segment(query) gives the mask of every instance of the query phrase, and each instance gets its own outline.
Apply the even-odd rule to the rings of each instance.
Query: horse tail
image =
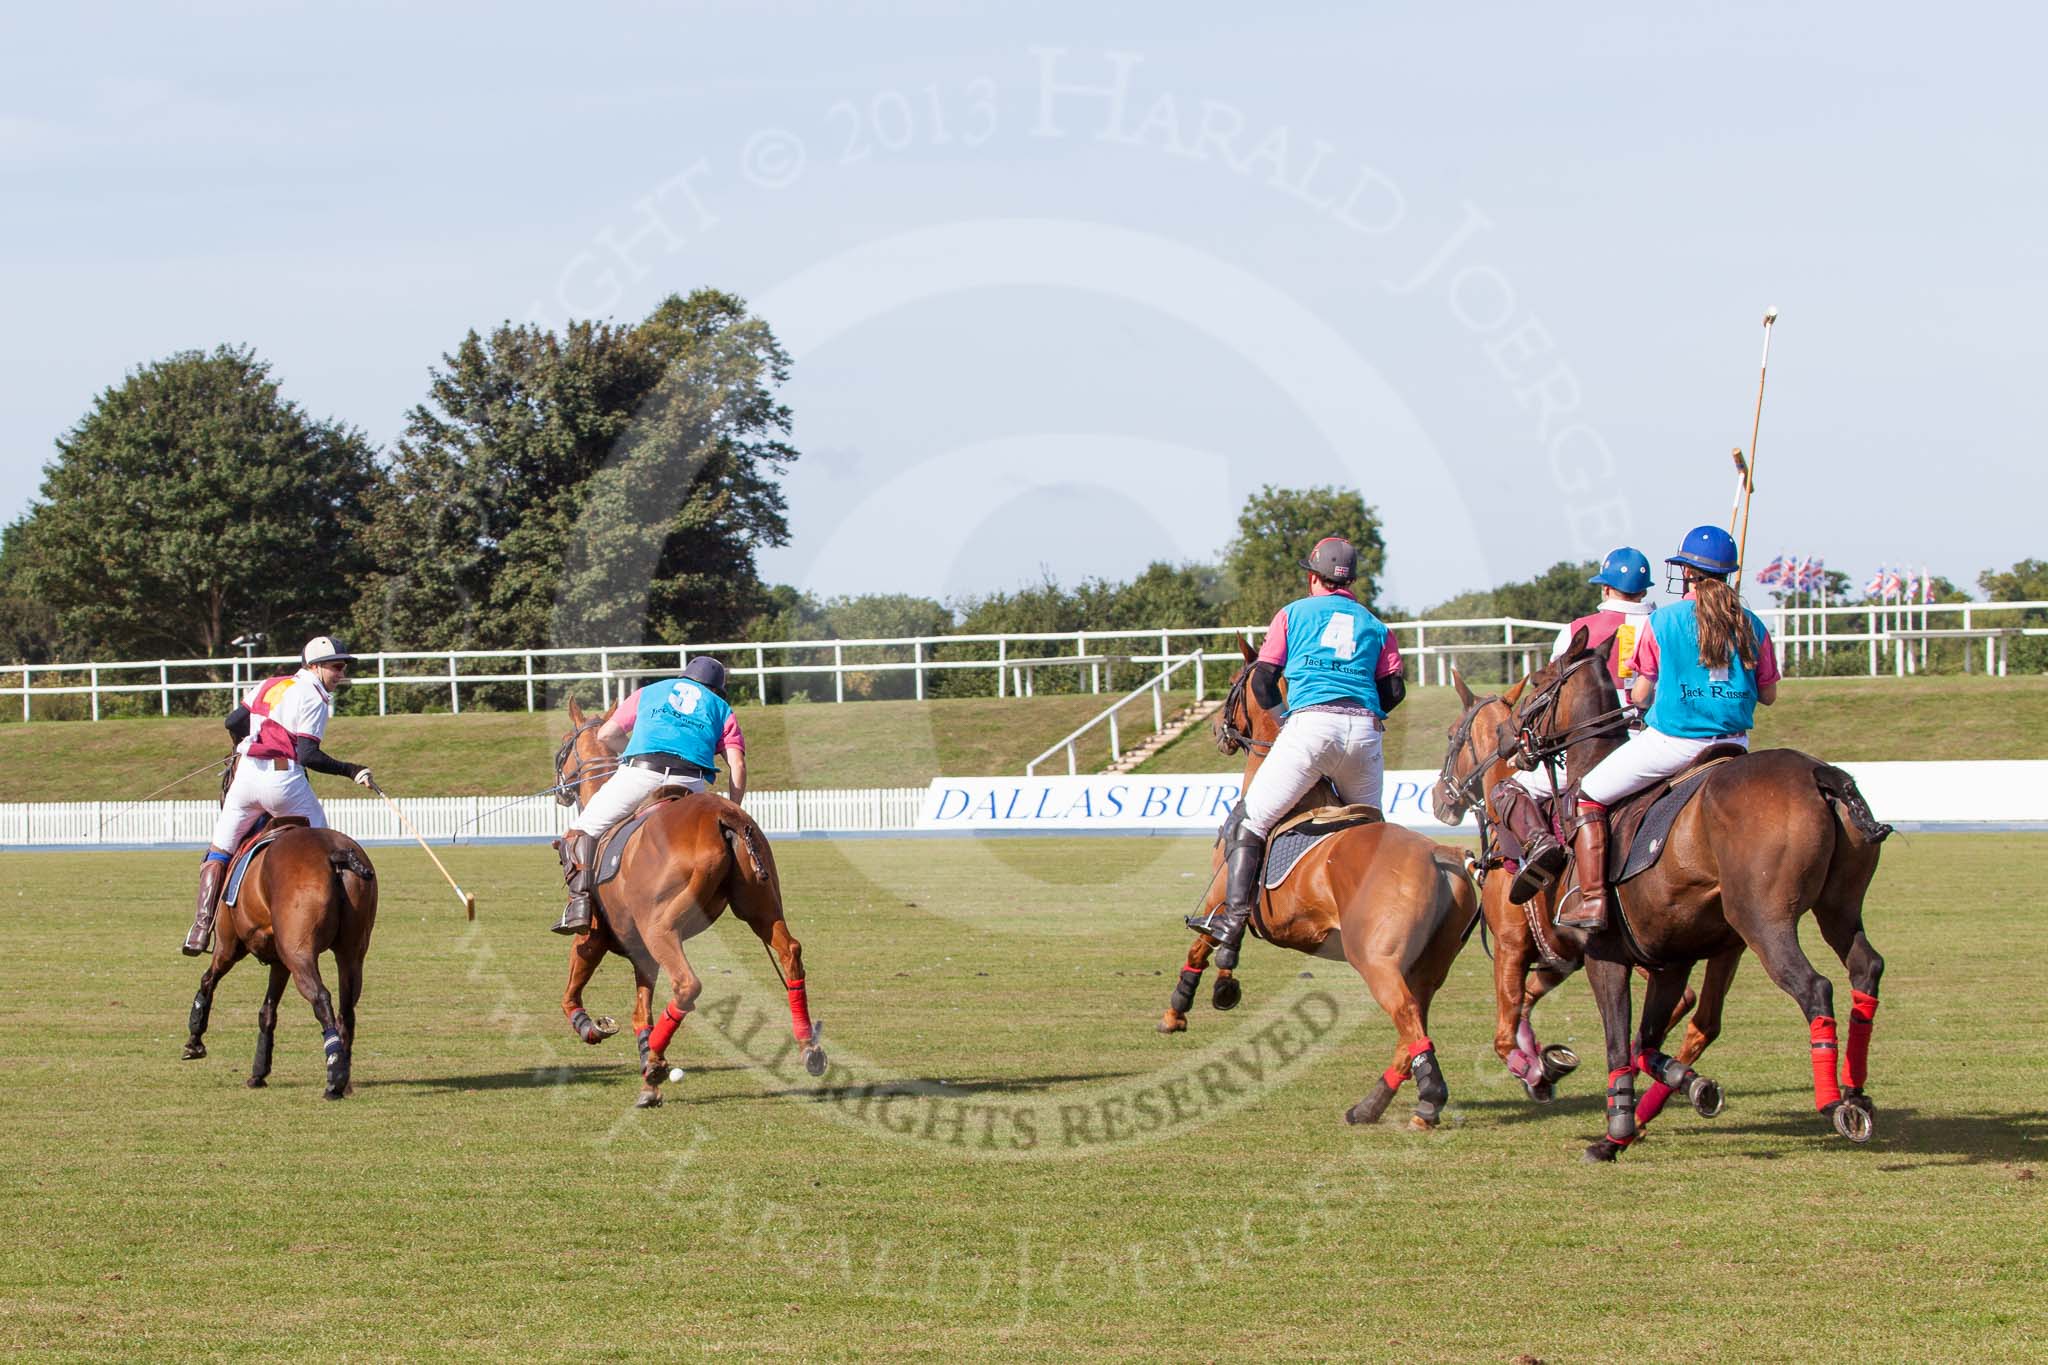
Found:
[[[726,802],[718,812],[721,836],[731,851],[739,874],[746,879],[765,885],[774,885],[777,879],[774,862],[765,837],[756,822],[739,807]]]
[[[1845,771],[1832,765],[1818,764],[1813,775],[1822,797],[1837,809],[1842,819],[1864,843],[1873,845],[1882,843],[1894,830],[1894,826],[1877,820],[1853,778]]]
[[[328,860],[332,870],[337,906],[347,916],[354,917],[374,912],[376,893],[375,870],[361,851],[352,841],[329,845]]]

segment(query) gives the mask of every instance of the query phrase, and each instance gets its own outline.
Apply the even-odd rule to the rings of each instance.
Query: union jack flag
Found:
[[[1905,583],[1901,574],[1896,569],[1886,570],[1883,592],[1886,596],[1899,597],[1903,596]]]
[[[1773,557],[1757,574],[1755,580],[1759,585],[1768,586],[1782,582],[1786,571],[1786,561],[1784,555],[1780,554]]]
[[[1887,579],[1885,569],[1879,568],[1864,586],[1863,591],[1866,598],[1876,598],[1884,595]]]
[[[1802,591],[1812,592],[1818,589],[1824,581],[1824,559],[1814,558],[1803,565],[1800,573],[1799,586]]]

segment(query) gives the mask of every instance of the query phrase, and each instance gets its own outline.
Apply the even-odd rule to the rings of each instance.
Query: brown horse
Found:
[[[602,888],[591,928],[573,940],[562,1009],[576,1033],[593,1046],[617,1031],[609,1019],[593,1020],[584,1009],[581,993],[605,955],[615,952],[632,963],[636,985],[634,1028],[641,1052],[643,1085],[635,1106],[645,1108],[661,1104],[660,1083],[671,1076],[665,1050],[703,987],[683,951],[683,942],[708,928],[729,905],[767,947],[786,988],[794,1037],[808,1074],[819,1077],[826,1070],[826,1056],[809,1015],[801,944],[787,929],[776,866],[767,839],[756,822],[737,805],[708,791],[667,801],[629,836],[617,876]],[[555,758],[562,804],[586,804],[619,761],[597,736],[605,714],[588,719],[573,697],[567,707],[572,727]],[[659,1020],[652,1016],[652,993],[662,969],[670,976],[671,998]]]
[[[1637,1071],[1678,1089],[1692,1084],[1691,1067],[1658,1051],[1692,963],[1754,950],[1770,978],[1799,1004],[1808,1021],[1816,1106],[1840,1134],[1860,1144],[1871,1137],[1875,1111],[1863,1088],[1883,961],[1864,934],[1861,907],[1890,827],[1876,822],[1849,774],[1797,751],[1781,749],[1743,754],[1713,768],[1673,826],[1656,864],[1610,890],[1611,926],[1585,940],[1586,971],[1603,1022],[1609,1071],[1607,1134],[1584,1152],[1588,1160],[1614,1160],[1636,1135],[1633,1077]],[[1623,742],[1624,720],[1600,653],[1589,650],[1581,630],[1563,655],[1531,675],[1513,710],[1512,733],[1503,741],[1537,759],[1563,759],[1567,787]],[[1832,986],[1809,962],[1798,943],[1798,920],[1809,910],[1850,975],[1854,998],[1846,1056],[1839,1077]],[[1631,962],[1648,969],[1641,1037],[1631,1040]]]
[[[1477,898],[1463,868],[1463,855],[1401,826],[1379,822],[1353,826],[1326,837],[1304,855],[1281,886],[1265,894],[1253,927],[1271,942],[1303,953],[1349,962],[1400,1034],[1394,1057],[1370,1094],[1346,1111],[1350,1124],[1377,1122],[1408,1075],[1415,1076],[1418,1096],[1411,1127],[1435,1128],[1449,1091],[1427,1034],[1428,1008],[1478,915]],[[1234,678],[1216,730],[1225,753],[1246,752],[1245,789],[1280,730],[1279,719],[1259,705],[1246,684],[1254,651],[1240,641],[1246,665]],[[1158,1030],[1169,1034],[1187,1029],[1186,1015],[1215,944],[1206,934],[1196,936]],[[1230,1009],[1241,997],[1241,985],[1229,970],[1220,969],[1212,999],[1218,1009]],[[1223,893],[1221,841],[1202,909],[1214,909]],[[1335,793],[1320,783],[1296,809],[1336,804]]]
[[[256,853],[232,906],[222,904],[215,924],[216,945],[190,1008],[184,1060],[206,1057],[204,1038],[218,981],[244,956],[252,954],[271,969],[258,1020],[258,1039],[248,1087],[264,1087],[271,1068],[278,1005],[288,980],[297,986],[321,1026],[326,1064],[325,1099],[340,1099],[352,1093],[351,1063],[357,1005],[378,899],[374,871],[360,844],[336,830],[306,828],[303,821],[287,817],[273,824],[290,825]],[[338,1010],[321,977],[318,958],[323,951],[334,954],[339,990]]]
[[[1431,796],[1435,815],[1443,824],[1458,825],[1469,810],[1478,809],[1482,846],[1480,855],[1481,905],[1492,937],[1497,1015],[1495,1050],[1532,1099],[1544,1104],[1554,1098],[1554,1084],[1578,1066],[1576,1052],[1560,1046],[1541,1047],[1532,1020],[1534,1006],[1583,964],[1584,934],[1552,923],[1562,884],[1553,884],[1521,906],[1509,901],[1512,880],[1494,843],[1493,832],[1500,827],[1487,795],[1514,770],[1503,755],[1512,710],[1527,682],[1518,682],[1504,695],[1474,696],[1456,668],[1451,674],[1463,711],[1447,732],[1448,752]],[[1709,960],[1699,995],[1688,984],[1665,1027],[1667,1033],[1692,1015],[1677,1059],[1690,1067],[1719,1035],[1724,1002],[1743,951],[1739,946]],[[1721,1107],[1719,1084],[1701,1077],[1690,1088],[1689,1098],[1700,1113],[1711,1118]],[[1635,1114],[1639,1128],[1660,1111],[1671,1090],[1658,1080],[1640,1100]]]

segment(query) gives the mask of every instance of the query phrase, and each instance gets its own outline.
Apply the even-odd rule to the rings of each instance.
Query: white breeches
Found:
[[[1711,745],[1729,743],[1747,745],[1747,736],[1711,738],[1681,738],[1646,728],[1633,734],[1624,744],[1596,765],[1581,781],[1580,799],[1607,807],[1654,782],[1676,774],[1692,764],[1699,754]]]
[[[1376,716],[1307,711],[1287,720],[1244,795],[1246,830],[1264,836],[1287,815],[1320,776],[1329,779],[1344,804],[1380,805],[1383,780],[1382,723]]]
[[[244,756],[237,763],[236,774],[225,797],[212,837],[212,847],[232,853],[260,814],[303,817],[314,828],[326,828],[329,823],[301,765],[285,760],[254,759]]]
[[[667,775],[638,767],[620,766],[605,782],[571,824],[569,830],[597,836],[627,817],[660,786],[681,786],[694,793],[709,790],[709,785],[704,779]]]
[[[1556,793],[1556,789],[1552,784],[1549,770],[1546,765],[1540,765],[1536,768],[1528,771],[1517,770],[1510,774],[1510,779],[1522,787],[1531,795],[1541,800],[1553,797]]]

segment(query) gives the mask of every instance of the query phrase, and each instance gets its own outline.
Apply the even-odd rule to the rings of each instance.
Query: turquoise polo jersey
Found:
[[[640,695],[637,717],[623,756],[628,758],[647,753],[671,753],[702,769],[707,777],[716,775],[716,752],[732,712],[727,702],[693,680],[678,677],[648,685]]]
[[[1287,705],[1290,713],[1312,705],[1350,701],[1362,704],[1377,714],[1384,715],[1375,675],[1389,634],[1386,625],[1349,595],[1330,594],[1299,599],[1283,609],[1286,620],[1286,657],[1283,674],[1288,684]]]
[[[1757,700],[1756,674],[1733,651],[1726,666],[1711,669],[1701,663],[1696,602],[1687,600],[1661,607],[1651,614],[1649,625],[1657,644],[1659,672],[1654,697],[1646,720],[1650,728],[1675,737],[1700,739],[1745,734],[1752,728]],[[1744,615],[1760,645],[1767,630],[1757,616],[1745,608]]]

